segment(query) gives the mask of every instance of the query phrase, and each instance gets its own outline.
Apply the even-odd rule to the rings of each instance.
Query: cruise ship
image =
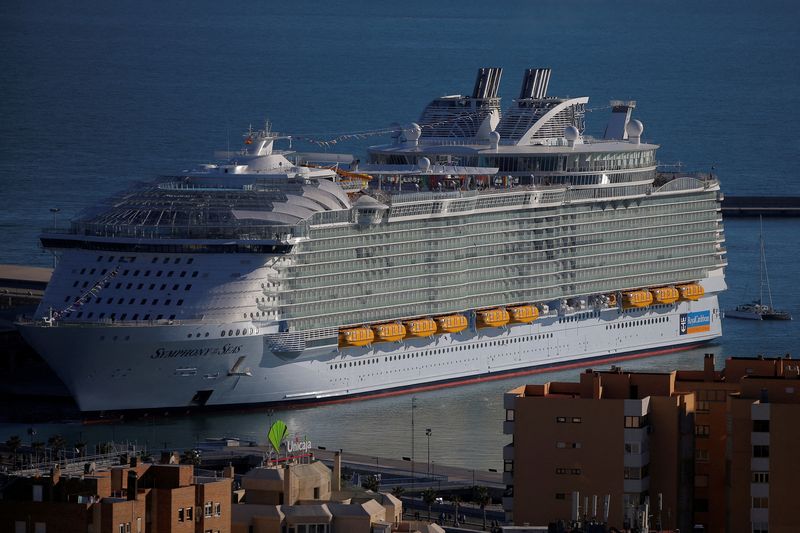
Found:
[[[19,322],[20,331],[62,379],[83,411],[141,410],[260,403],[322,402],[486,379],[541,369],[658,353],[697,346],[722,335],[717,294],[725,289],[725,255],[718,180],[713,176],[658,172],[655,145],[643,141],[643,124],[632,118],[635,102],[612,102],[604,138],[594,139],[584,133],[588,99],[548,97],[549,68],[525,71],[519,98],[503,111],[498,93],[501,68],[480,69],[472,95],[446,95],[430,102],[418,122],[397,127],[387,145],[370,147],[364,164],[355,159],[348,168],[309,164],[309,157],[276,148],[281,137],[268,129],[246,132],[241,148],[195,170],[158,178],[85,211],[65,228],[45,230],[40,243],[57,257],[57,267],[34,317]]]

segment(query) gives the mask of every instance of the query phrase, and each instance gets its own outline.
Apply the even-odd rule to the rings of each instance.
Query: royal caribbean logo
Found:
[[[710,310],[680,314],[679,329],[680,334],[683,335],[710,331]]]

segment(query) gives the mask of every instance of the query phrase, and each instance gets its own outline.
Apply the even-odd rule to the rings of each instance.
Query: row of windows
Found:
[[[150,283],[147,290],[156,290],[156,284],[154,283]],[[143,290],[145,285],[144,283],[140,283],[136,286],[136,290]],[[85,280],[81,286],[81,288],[87,288],[90,282],[89,280]],[[125,290],[131,290],[133,287],[133,283],[127,283],[125,286]],[[115,284],[115,289],[122,289],[123,285],[122,281]],[[161,284],[158,290],[163,291],[167,289],[167,284]],[[180,290],[180,284],[173,284],[172,290]],[[77,288],[80,283],[80,280],[76,280],[73,284],[73,288]],[[103,288],[110,288],[111,284],[110,282],[106,282]],[[192,285],[190,284],[186,284],[184,290],[190,290]]]
[[[136,298],[129,298],[128,305],[136,305]],[[148,301],[147,297],[140,300],[138,305],[146,305]],[[117,305],[121,305],[125,303],[125,298],[117,298]],[[168,298],[164,300],[164,305],[168,306],[172,304],[172,299]],[[150,302],[150,305],[158,305],[160,299],[156,298]],[[106,304],[113,304],[115,298],[111,297],[106,300]],[[183,298],[176,301],[176,306],[182,306],[184,302]],[[99,297],[95,299],[95,304],[101,304],[103,299]],[[68,302],[73,298],[68,295],[64,301]]]
[[[124,263],[134,263],[138,257],[135,256],[119,256],[119,262]],[[162,263],[163,264],[168,264],[172,258],[168,257],[164,257]],[[182,259],[179,257],[175,257],[173,263],[174,264],[180,264]],[[194,262],[194,258],[190,257],[186,259],[186,264],[191,264]],[[159,257],[153,257],[150,263],[154,264],[159,261]],[[98,255],[96,261],[100,262],[104,260],[104,255]],[[116,256],[109,256],[107,259],[108,262],[114,262]]]
[[[554,472],[558,475],[580,475],[581,473],[581,469],[579,468],[556,468]]]
[[[587,313],[583,313],[576,315],[566,317],[562,317],[558,319],[558,323],[573,322],[583,320],[590,318],[600,318],[600,311],[594,311]]]
[[[645,427],[649,425],[649,418],[646,414],[645,416],[624,416],[624,428],[641,428]]]
[[[642,479],[646,478],[649,474],[649,468],[647,464],[642,467],[624,467],[623,472],[623,479]]]
[[[582,443],[580,442],[571,442],[557,441],[556,444],[556,448],[561,449],[565,449],[569,448],[574,449],[578,449],[582,448]]]
[[[231,329],[227,331],[227,337],[228,336],[250,335],[255,333],[255,328],[246,328],[242,329],[237,329],[235,330]],[[222,330],[219,337],[226,337],[226,331]],[[191,337],[191,334],[188,335]]]
[[[116,312],[108,314],[108,318],[112,321],[123,321],[127,320],[128,314],[123,312],[118,318]],[[164,319],[164,314],[158,314],[154,317],[150,313],[146,313],[141,316],[141,320],[145,321],[154,320],[160,320]],[[136,321],[140,320],[140,313],[134,313],[129,320]],[[102,320],[106,318],[107,314],[104,312],[100,312],[97,317],[98,320]],[[94,317],[94,312],[88,312],[85,318],[90,319]],[[76,318],[83,318],[83,311],[76,313]],[[168,320],[176,320],[176,315],[172,314],[168,316]],[[71,312],[64,315],[65,317],[69,318],[72,314]]]
[[[131,276],[137,277],[141,274],[145,277],[149,277],[153,271],[149,270],[145,270],[142,274],[142,270],[134,270]],[[127,276],[132,273],[128,268],[117,275]],[[187,271],[180,271],[179,276],[182,278],[187,276],[189,272]],[[97,272],[97,268],[88,269],[88,274],[93,275]],[[163,270],[157,270],[155,275],[158,277],[162,276],[164,272]],[[167,272],[167,277],[172,277],[176,271],[172,270]],[[87,268],[82,268],[79,273],[81,275],[85,275],[87,272]],[[105,275],[108,270],[106,269],[101,269],[98,275]],[[192,271],[191,277],[197,277],[200,271]],[[73,273],[76,273],[77,269],[73,269]]]
[[[414,353],[389,356],[384,356],[384,362],[408,359],[425,356],[456,352],[471,349],[483,348],[489,346],[512,344],[528,341],[545,339],[554,337],[552,333],[542,334],[508,339],[504,339],[468,345],[460,345]],[[331,365],[330,369],[339,369],[376,363],[380,360],[376,358],[374,359],[359,361],[354,361],[343,363],[338,363]]]
[[[659,317],[637,320],[634,321],[609,324],[605,326],[606,330],[612,329],[616,329],[634,327],[644,325],[648,325],[658,323],[663,323],[668,321],[669,317]]]
[[[571,423],[582,423],[582,418],[580,417],[571,417],[557,416],[556,418],[556,422],[559,423],[567,423],[568,419]]]

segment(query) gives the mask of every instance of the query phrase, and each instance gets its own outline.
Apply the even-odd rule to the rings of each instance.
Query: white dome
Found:
[[[422,172],[428,172],[430,168],[431,164],[431,163],[430,159],[426,157],[419,158],[417,165],[418,166]]]
[[[421,129],[419,125],[413,122],[408,129],[407,127],[403,132],[405,139],[409,141],[417,141],[421,136]]]
[[[629,137],[641,137],[644,127],[641,121],[633,119],[626,125],[626,132]]]
[[[574,126],[571,125],[564,128],[564,137],[569,141],[577,141],[580,135],[579,130]]]

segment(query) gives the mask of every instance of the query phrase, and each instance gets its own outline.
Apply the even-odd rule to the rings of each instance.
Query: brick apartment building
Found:
[[[662,373],[623,372],[619,369],[581,374],[579,383],[554,382],[516,388],[505,395],[506,419],[504,430],[514,441],[504,448],[505,476],[511,495],[504,500],[506,511],[515,524],[544,524],[578,515],[602,518],[604,498],[609,497],[608,524],[616,526],[640,526],[647,512],[650,526],[687,531],[697,524],[710,531],[783,533],[800,529],[800,517],[790,509],[794,483],[800,476],[800,465],[790,459],[800,444],[800,372],[797,361],[787,358],[731,358],[723,371],[715,370],[713,357],[707,355],[703,370]]]
[[[139,464],[133,459],[130,464],[96,472],[88,468],[85,474],[78,476],[64,476],[56,467],[46,476],[10,478],[3,490],[0,502],[0,531],[18,533],[165,533],[169,532],[204,533],[231,533],[231,479],[194,477],[194,467],[190,465],[168,464]]]

